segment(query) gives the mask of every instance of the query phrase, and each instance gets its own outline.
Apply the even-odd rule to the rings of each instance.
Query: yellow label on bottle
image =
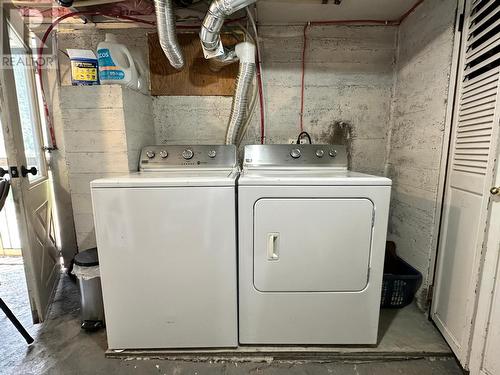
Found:
[[[73,85],[86,85],[99,84],[97,61],[71,61],[72,81]]]

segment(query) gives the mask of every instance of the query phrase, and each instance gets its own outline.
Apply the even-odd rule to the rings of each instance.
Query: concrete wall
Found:
[[[79,250],[95,246],[95,239],[89,182],[98,178],[122,175],[128,172],[137,170],[140,149],[145,145],[154,143],[154,136],[151,103],[150,97],[117,85],[108,86],[79,87],[65,86],[61,87],[61,100],[59,104],[61,112],[61,120],[64,131],[64,144],[75,227]]]
[[[436,223],[439,219],[438,205],[439,197],[438,186],[441,166],[440,164],[443,146],[445,126],[451,120],[446,118],[447,103],[454,33],[454,23],[457,5],[457,0],[426,1],[399,26],[395,87],[390,146],[388,158],[390,174],[393,184],[389,231],[389,238],[396,242],[398,254],[424,274],[424,282],[418,294],[418,300],[421,306],[425,306],[426,302],[431,256],[437,245],[437,236]]]
[[[304,129],[309,132],[316,143],[322,142],[329,143],[342,138],[343,133],[348,136],[353,170],[381,174],[384,170],[386,139],[389,126],[397,27],[377,27],[315,26],[308,31],[308,46],[306,54]],[[266,124],[267,143],[287,143],[290,138],[295,139],[299,132],[302,37],[303,27],[285,27],[266,26],[258,28],[262,39],[264,74],[264,88],[267,113]],[[162,143],[223,143],[231,102],[231,97],[157,97],[153,99],[154,120],[157,140]],[[260,141],[258,109],[244,143],[250,144]]]

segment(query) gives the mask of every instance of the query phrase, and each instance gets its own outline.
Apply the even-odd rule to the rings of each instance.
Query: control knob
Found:
[[[146,151],[146,156],[150,159],[154,158],[155,156],[155,152],[151,150],[147,150],[149,151]]]
[[[331,149],[329,152],[329,156],[331,157],[335,157],[337,155],[337,151],[335,149]]]
[[[211,158],[215,158],[216,154],[217,154],[216,151],[217,150],[209,150],[208,152],[208,156]]]
[[[324,156],[324,150],[320,149],[318,149],[315,154],[316,154],[317,157],[320,158]]]
[[[161,158],[167,158],[168,156],[168,152],[166,150],[162,150],[161,152],[160,150],[159,156],[160,154]]]
[[[295,159],[299,158],[301,156],[301,152],[300,149],[294,148],[296,149],[292,149],[290,153],[290,156]]]
[[[194,155],[194,152],[190,149],[185,149],[182,153],[182,157],[186,160],[187,160],[191,159]]]

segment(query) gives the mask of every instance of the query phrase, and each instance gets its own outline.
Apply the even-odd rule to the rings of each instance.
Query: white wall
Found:
[[[438,190],[441,156],[443,147],[445,126],[451,120],[446,118],[446,112],[450,74],[454,33],[454,23],[457,5],[457,0],[426,1],[399,26],[393,114],[391,126],[390,149],[388,160],[390,164],[390,176],[393,182],[391,209],[389,227],[389,239],[395,241],[398,254],[419,270],[424,275],[424,282],[418,294],[418,301],[424,307],[426,303],[431,255],[437,244],[436,222],[439,218],[438,205]]]

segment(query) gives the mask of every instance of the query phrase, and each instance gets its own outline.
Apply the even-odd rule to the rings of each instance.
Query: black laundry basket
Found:
[[[382,287],[381,308],[401,308],[410,304],[413,300],[415,294],[422,282],[422,274],[417,270],[396,255],[395,250],[395,245],[392,241],[387,244]]]

